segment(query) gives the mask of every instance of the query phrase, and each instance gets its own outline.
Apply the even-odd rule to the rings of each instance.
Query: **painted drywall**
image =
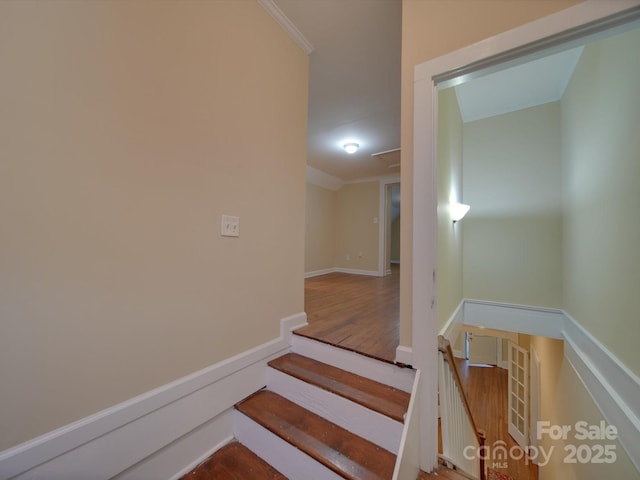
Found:
[[[437,249],[437,308],[438,330],[442,328],[453,314],[462,300],[463,278],[462,222],[453,222],[451,216],[451,204],[464,203],[462,183],[463,167],[463,125],[454,88],[439,91],[438,108],[438,207],[437,218],[438,226]]]
[[[334,266],[341,268],[378,272],[378,257],[379,227],[378,223],[380,186],[378,181],[345,184],[337,193],[336,202],[336,245]]]
[[[464,231],[464,297],[468,298],[558,308],[562,307],[562,204],[561,181],[562,172],[561,149],[560,108],[559,101],[464,124],[463,198],[472,208],[461,223]]]
[[[336,199],[337,195],[336,191],[324,188],[307,182],[306,197],[306,210],[305,220],[306,224],[305,237],[305,273],[319,271],[335,267],[334,263],[335,255],[335,245]]]
[[[304,209],[308,58],[256,2],[0,2],[0,159],[0,409],[0,450],[84,417],[277,337],[281,318],[303,311]],[[220,237],[221,214],[240,216],[240,238]]]
[[[402,156],[401,160],[402,202],[402,224],[401,247],[403,254],[403,267],[401,272],[400,341],[401,346],[411,346],[412,292],[412,223],[413,207],[411,201],[413,194],[412,182],[413,174],[413,146],[414,66],[542,17],[567,8],[581,2],[577,0],[559,0],[555,1],[523,0],[516,2],[506,2],[502,0],[459,0],[453,1],[431,0],[403,0],[402,54],[401,107],[401,138]]]
[[[565,200],[564,223],[564,286],[566,311],[600,341],[635,373],[640,375],[640,358],[636,341],[640,336],[640,308],[637,300],[640,281],[640,265],[638,249],[640,242],[640,140],[638,128],[640,124],[640,98],[637,88],[640,83],[640,59],[638,52],[640,28],[586,46],[562,100],[563,170]]]
[[[540,361],[540,421],[546,421],[551,425],[568,426],[572,429],[567,432],[567,439],[552,440],[549,435],[542,435],[540,445],[546,453],[551,452],[548,465],[540,467],[539,474],[540,480],[595,480],[603,478],[640,479],[640,473],[635,468],[618,440],[588,440],[576,439],[576,422],[584,422],[588,425],[600,426],[600,422],[605,421],[576,372],[564,356],[563,341],[543,337],[533,336],[529,346],[536,351]],[[576,462],[571,464],[564,461],[572,450],[571,445],[581,449],[581,459],[591,458],[600,451],[595,445],[608,446],[615,455],[615,462],[609,463]],[[537,431],[533,431],[533,437],[537,437]]]

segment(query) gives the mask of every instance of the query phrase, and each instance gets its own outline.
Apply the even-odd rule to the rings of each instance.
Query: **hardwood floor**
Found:
[[[464,389],[470,404],[470,407],[478,428],[484,430],[486,434],[486,445],[492,447],[496,442],[501,440],[505,442],[508,451],[515,447],[515,457],[519,456],[519,448],[508,432],[507,418],[508,400],[508,375],[507,370],[496,367],[477,367],[469,366],[467,360],[455,359]],[[538,467],[526,459],[516,460],[509,458],[507,462],[507,468],[493,468],[501,473],[507,473],[516,480],[538,480]],[[492,461],[487,459],[487,466],[492,468]]]
[[[305,279],[305,305],[309,326],[297,330],[295,333],[388,362],[395,362],[395,350],[399,344],[399,267],[394,264],[391,274],[384,277],[377,277],[339,273],[334,273]]]

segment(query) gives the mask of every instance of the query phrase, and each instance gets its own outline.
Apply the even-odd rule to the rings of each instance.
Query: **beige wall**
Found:
[[[640,475],[624,450],[618,440],[581,440],[575,438],[575,423],[582,420],[589,425],[598,425],[605,420],[596,406],[590,399],[589,393],[571,365],[564,356],[563,341],[535,336],[531,338],[530,347],[536,351],[540,361],[540,421],[548,421],[552,425],[569,425],[572,429],[567,435],[567,440],[553,440],[545,434],[540,443],[547,453],[553,448],[549,464],[539,469],[539,480],[596,480],[604,478],[640,479]],[[563,461],[569,452],[564,450],[567,444],[580,445],[613,445],[616,457],[615,464],[579,463],[568,464]]]
[[[431,0],[403,0],[402,53],[401,115],[402,179],[402,237],[403,267],[401,271],[401,327],[400,344],[411,346],[412,262],[412,219],[413,135],[413,76],[414,66],[518,26],[577,4],[580,0],[558,0],[554,1],[524,0],[509,2],[502,0],[459,0],[453,1]]]
[[[278,336],[280,318],[303,311],[304,209],[308,58],[256,2],[57,2],[0,2],[0,104],[0,385],[0,450],[130,398]],[[241,238],[220,237],[220,215],[239,215]]]
[[[305,219],[306,223],[305,240],[305,272],[312,272],[320,270],[334,268],[336,234],[335,230],[336,218],[336,202],[337,192],[322,187],[307,183],[306,188],[306,212]]]
[[[456,309],[462,299],[462,274],[463,270],[462,251],[462,223],[452,223],[450,205],[454,203],[464,203],[462,188],[463,126],[456,95],[452,88],[439,92],[438,109],[438,207],[437,218],[438,226],[437,263],[438,267],[437,284],[437,308],[438,330],[444,326]]]
[[[463,198],[473,208],[461,223],[464,230],[464,297],[510,303],[560,308],[562,304],[562,223],[560,102],[554,102],[536,107],[464,124]]]
[[[334,267],[372,271],[378,271],[379,224],[373,221],[379,217],[380,186],[378,181],[371,182],[353,183],[344,185],[337,193],[336,206],[336,245]]]
[[[640,96],[637,89],[640,84],[640,59],[637,54],[640,41],[640,28],[630,32],[586,46],[562,101],[563,157],[565,203],[564,230],[564,286],[566,311],[598,339],[636,374],[640,374],[640,360],[637,343],[640,333],[638,294],[640,279],[638,248],[640,244],[640,147],[638,126],[640,122]]]

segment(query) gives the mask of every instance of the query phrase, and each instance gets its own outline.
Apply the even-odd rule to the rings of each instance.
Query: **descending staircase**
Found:
[[[409,403],[414,370],[370,359],[360,355],[294,335],[292,352],[269,362],[265,387],[237,404],[235,408],[234,427],[235,441],[221,449],[205,463],[183,478],[193,480],[210,479],[313,479],[388,480],[392,479],[403,430],[403,422]]]

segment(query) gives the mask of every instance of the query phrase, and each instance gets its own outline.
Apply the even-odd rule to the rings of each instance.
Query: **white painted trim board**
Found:
[[[203,455],[231,436],[230,423],[224,419],[235,403],[265,385],[266,362],[291,350],[286,335],[293,327],[306,324],[306,314],[300,313],[282,320],[280,337],[151,391],[7,450],[0,452],[0,479],[16,478],[25,479],[75,478],[110,478],[122,474],[121,478],[129,478],[124,471],[136,472],[136,464],[148,460],[150,470],[161,464],[171,464],[176,471],[165,471],[165,476],[170,477],[196,465]],[[214,424],[217,430],[210,444],[192,451],[184,446],[191,445],[188,436],[198,434]],[[164,459],[159,459],[162,451],[168,456]]]

